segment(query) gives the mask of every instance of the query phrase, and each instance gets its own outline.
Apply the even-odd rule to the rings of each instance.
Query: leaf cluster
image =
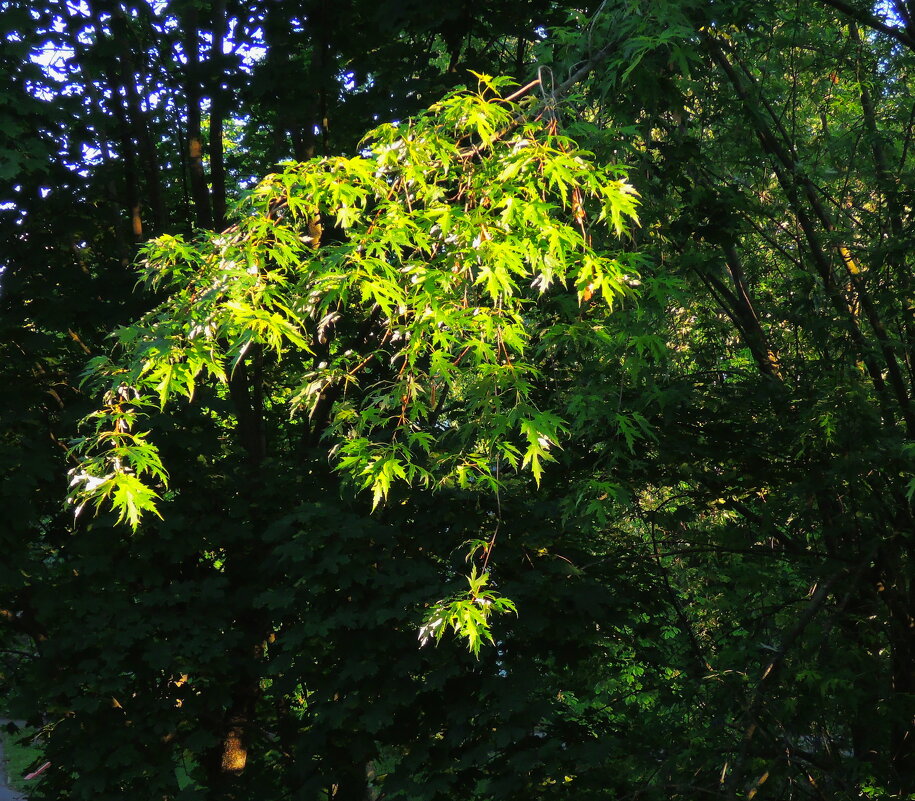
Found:
[[[574,292],[581,304],[599,296],[609,308],[627,293],[634,276],[624,257],[593,247],[590,227],[606,225],[619,236],[636,218],[636,195],[618,166],[598,165],[590,154],[542,120],[525,120],[519,107],[497,95],[508,80],[479,75],[479,90],[455,92],[413,120],[381,126],[365,138],[360,155],[289,163],[255,187],[237,209],[238,222],[225,232],[203,233],[193,242],[167,235],[148,244],[142,254],[141,281],[149,290],[167,292],[166,300],[136,324],[119,329],[116,361],[97,360],[89,370],[129,404],[111,403],[93,419],[108,421],[78,445],[86,457],[73,477],[77,502],[111,503],[135,529],[142,511],[155,511],[156,491],[141,484],[144,478],[164,483],[166,475],[146,434],[128,432],[136,418],[179,397],[192,401],[197,381],[207,379],[226,386],[252,353],[265,354],[280,367],[290,415],[309,415],[330,443],[339,468],[372,493],[374,506],[387,497],[393,484],[496,486],[491,464],[498,455],[514,469],[528,469],[538,482],[565,428],[561,417],[537,407],[532,390],[542,371],[528,348],[532,336],[540,336],[536,301],[548,293]],[[314,420],[330,404],[325,421]]]

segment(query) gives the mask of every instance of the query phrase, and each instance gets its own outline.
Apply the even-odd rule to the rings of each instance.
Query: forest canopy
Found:
[[[0,467],[0,714],[24,723],[41,777],[26,783],[30,799],[533,800],[915,798],[915,442],[915,311],[912,276],[915,7],[909,0],[724,3],[708,0],[452,3],[192,0],[41,3],[0,0],[0,58],[8,81],[0,94]]]

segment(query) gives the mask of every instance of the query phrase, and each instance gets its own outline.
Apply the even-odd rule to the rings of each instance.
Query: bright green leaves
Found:
[[[500,99],[502,89],[517,86],[513,80],[505,76],[491,76],[471,71],[478,82],[478,92],[458,92],[450,95],[431,107],[443,132],[459,145],[468,137],[472,137],[487,148],[512,128],[517,107]]]
[[[75,442],[71,452],[79,458],[79,466],[70,471],[70,486],[69,501],[76,505],[77,515],[88,502],[98,509],[106,504],[118,515],[118,523],[127,523],[135,531],[143,514],[149,512],[158,515],[156,504],[160,496],[152,485],[166,486],[168,477],[156,448],[148,440],[148,432],[136,433],[131,430],[140,413],[138,409],[151,404],[150,399],[134,396],[125,384],[106,394],[106,406],[88,418],[96,422],[93,434],[81,438]]]
[[[555,461],[550,452],[551,448],[556,446],[561,434],[565,429],[561,419],[555,415],[545,412],[536,412],[528,419],[521,420],[519,426],[526,441],[521,467],[530,469],[538,485],[542,475],[544,462]]]
[[[381,126],[364,139],[362,155],[285,164],[283,171],[266,177],[239,206],[236,226],[189,243],[169,235],[147,245],[141,275],[147,286],[171,292],[163,303],[135,325],[120,330],[121,364],[104,366],[98,374],[162,410],[175,396],[191,400],[200,380],[225,384],[252,352],[270,361],[284,391],[273,402],[287,404],[293,416],[308,414],[316,431],[329,442],[339,468],[381,503],[395,484],[496,486],[493,465],[497,458],[538,481],[565,431],[562,419],[534,398],[541,371],[530,343],[549,337],[550,317],[537,311],[545,294],[574,293],[582,304],[601,297],[607,308],[630,289],[622,255],[594,248],[595,226],[605,223],[618,236],[635,217],[636,196],[617,166],[603,166],[548,124],[524,120],[521,108],[495,95],[509,80],[479,75],[480,91],[453,93],[414,120]],[[94,480],[78,482],[81,499],[114,504],[122,518],[135,525],[141,512],[155,508],[156,492],[141,493],[134,484],[163,477],[137,466],[128,467],[116,493],[111,459],[132,465],[129,452],[93,465]],[[475,618],[465,610],[461,627],[472,632]],[[135,448],[146,443],[142,435],[132,435]]]
[[[465,640],[469,650],[477,657],[483,641],[494,642],[489,621],[493,614],[518,613],[514,602],[487,587],[491,575],[486,571],[478,572],[475,565],[470,575],[466,577],[470,588],[464,593],[438,602],[431,607],[419,631],[420,644],[425,645],[431,638],[439,642],[449,628],[459,637]]]
[[[147,511],[158,515],[154,502],[159,499],[159,494],[149,487],[134,473],[120,472],[112,475],[110,479],[110,485],[101,497],[105,498],[110,496],[110,502],[114,511],[118,514],[118,523],[127,522],[133,530],[137,529],[142,514]]]

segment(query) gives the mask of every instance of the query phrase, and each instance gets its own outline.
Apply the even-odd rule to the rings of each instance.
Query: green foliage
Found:
[[[466,639],[468,649],[478,658],[481,645],[485,639],[494,644],[489,619],[494,613],[518,612],[514,602],[507,598],[502,598],[495,590],[485,588],[491,577],[486,571],[478,572],[475,565],[467,579],[469,587],[465,595],[458,595],[451,599],[439,601],[431,607],[419,631],[420,644],[425,645],[432,637],[438,643],[450,627],[456,635]]]
[[[519,801],[738,798],[905,798],[915,790],[913,711],[913,380],[912,253],[913,118],[911,4],[612,0],[584,10],[542,0],[493,4],[481,15],[467,2],[356,0],[334,15],[321,3],[48,3],[5,2],[0,57],[7,78],[0,109],[0,415],[0,553],[0,686],[13,714],[45,727],[49,769],[35,793],[49,799],[274,799]],[[515,103],[498,99],[515,85],[483,73],[539,77]],[[222,769],[237,735],[248,752],[244,771]],[[132,293],[137,243],[155,235],[140,253],[143,291]],[[447,93],[474,67],[478,90]],[[72,504],[59,504],[68,470]]]
[[[574,290],[582,304],[597,295],[611,308],[636,277],[625,256],[595,251],[589,226],[607,222],[618,236],[635,216],[635,194],[618,167],[597,165],[590,155],[540,121],[523,121],[521,109],[494,94],[508,81],[480,75],[481,92],[454,93],[412,121],[380,127],[365,139],[363,155],[292,163],[254,188],[238,209],[239,222],[226,232],[204,234],[193,245],[166,235],[143,250],[142,282],[150,289],[170,289],[169,298],[138,323],[119,331],[117,361],[95,360],[96,379],[113,381],[105,410],[95,413],[95,432],[76,446],[86,457],[73,476],[75,503],[111,504],[135,530],[142,512],[154,510],[159,493],[143,480],[165,483],[165,472],[147,435],[131,429],[156,401],[161,410],[175,396],[191,400],[200,375],[227,384],[255,347],[283,365],[290,414],[313,414],[328,396],[337,398],[326,432],[339,466],[371,493],[376,507],[398,482],[429,487],[450,483],[496,485],[490,464],[499,453],[516,469],[529,469],[538,483],[565,428],[560,416],[535,404],[532,389],[543,373],[529,355],[529,339],[551,335],[537,320],[537,297]],[[336,335],[345,326],[363,331],[361,342]],[[321,242],[321,223],[334,227]]]
[[[133,396],[127,385],[122,385],[106,394],[107,407],[89,416],[95,423],[94,436],[82,437],[74,442],[71,454],[83,456],[79,467],[70,470],[70,502],[76,504],[77,516],[88,502],[97,509],[105,502],[117,513],[119,523],[127,522],[134,531],[138,527],[141,515],[148,511],[158,515],[155,502],[161,497],[142,480],[167,482],[167,475],[156,450],[147,439],[149,432],[135,432],[131,431],[143,405],[149,401]]]

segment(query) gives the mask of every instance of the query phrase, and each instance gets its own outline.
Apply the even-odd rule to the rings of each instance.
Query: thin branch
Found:
[[[759,716],[768,688],[773,686],[787,654],[825,604],[835,584],[841,579],[848,577],[850,572],[848,567],[843,567],[824,581],[815,583],[811,588],[810,600],[807,606],[801,613],[795,625],[786,633],[771,659],[758,680],[748,703],[745,715],[746,726],[743,737],[740,754],[730,774],[727,784],[731,792],[735,792],[742,768],[748,758],[750,745],[759,727]],[[853,582],[860,578],[864,565],[871,561],[868,557],[850,577]]]
[[[874,15],[856,8],[841,0],[819,0],[825,5],[829,6],[865,26],[890,36],[911,50],[915,51],[915,40],[905,31],[887,24]]]

